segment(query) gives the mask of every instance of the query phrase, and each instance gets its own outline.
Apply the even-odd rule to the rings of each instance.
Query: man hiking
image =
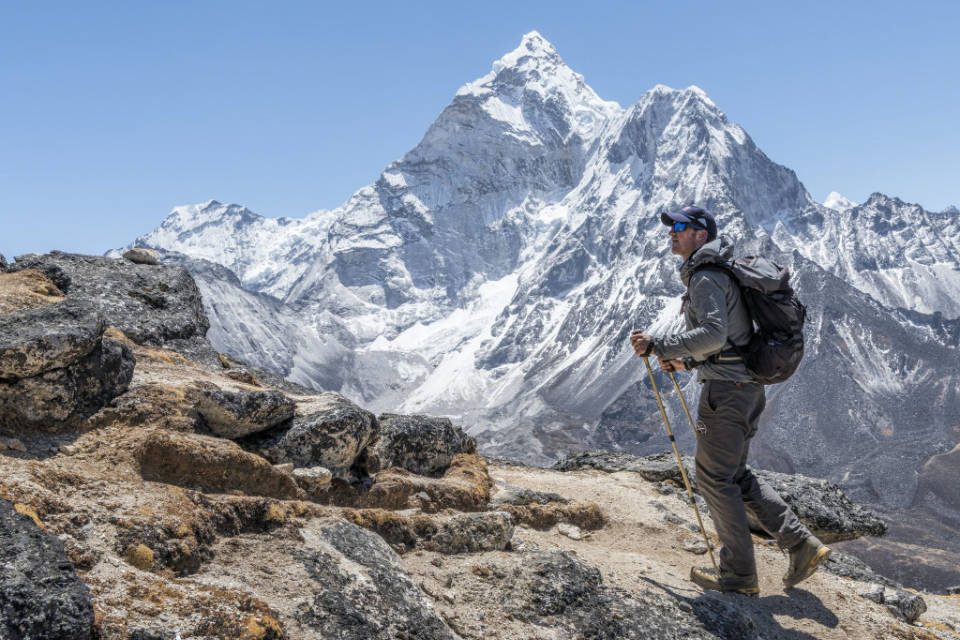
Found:
[[[696,465],[697,486],[707,502],[721,545],[718,576],[713,569],[691,568],[691,580],[705,589],[738,592],[751,595],[760,592],[746,509],[751,511],[782,548],[790,551],[790,566],[782,581],[788,589],[810,576],[830,556],[830,550],[811,534],[777,493],[746,465],[750,443],[765,405],[764,385],[756,382],[733,347],[748,343],[754,328],[738,285],[726,271],[701,267],[711,264],[724,264],[732,257],[733,245],[727,236],[718,236],[714,215],[706,209],[691,206],[674,213],[661,214],[661,221],[670,228],[671,251],[683,258],[679,274],[687,290],[682,302],[686,331],[656,338],[637,330],[631,334],[631,342],[638,356],[656,355],[664,371],[675,371],[696,368],[698,381],[703,384],[698,407]]]

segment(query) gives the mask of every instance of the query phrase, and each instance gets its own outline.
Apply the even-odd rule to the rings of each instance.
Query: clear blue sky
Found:
[[[697,84],[774,160],[793,169],[818,201],[834,189],[859,202],[876,190],[936,210],[960,202],[960,55],[957,44],[960,2],[596,2],[531,2],[419,3],[207,2],[4,2],[0,8],[0,253],[7,255],[55,249],[100,254],[156,227],[173,206],[210,200],[240,203],[266,216],[297,216],[342,204],[352,192],[373,181],[387,164],[414,146],[461,85],[486,73],[494,60],[517,46],[524,32],[538,30],[603,98],[628,106],[657,83],[680,88]]]

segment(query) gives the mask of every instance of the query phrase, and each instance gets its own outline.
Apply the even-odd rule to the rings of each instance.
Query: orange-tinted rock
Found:
[[[244,451],[235,443],[222,439],[195,434],[155,431],[148,435],[136,453],[143,479],[199,489],[206,492],[220,493],[240,491],[246,494],[280,498],[297,498],[301,493],[291,475],[276,468],[263,458]]]

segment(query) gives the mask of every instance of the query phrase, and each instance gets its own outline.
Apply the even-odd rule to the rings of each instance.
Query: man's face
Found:
[[[671,238],[671,253],[682,256],[685,260],[701,246],[707,234],[706,231],[698,230],[689,226],[682,231],[670,230],[669,234]]]

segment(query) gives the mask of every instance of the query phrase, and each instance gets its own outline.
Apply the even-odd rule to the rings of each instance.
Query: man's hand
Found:
[[[685,369],[682,359],[675,359],[669,360],[658,357],[659,363],[663,371],[670,372],[681,371]]]
[[[630,340],[633,347],[638,356],[645,357],[651,354],[647,351],[652,340],[652,336],[646,334],[639,330],[634,330],[630,336]]]

